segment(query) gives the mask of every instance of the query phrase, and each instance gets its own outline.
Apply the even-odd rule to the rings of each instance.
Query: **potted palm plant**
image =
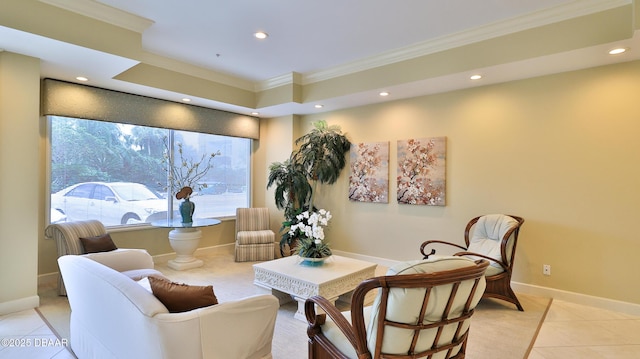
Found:
[[[325,121],[313,122],[314,127],[311,131],[294,141],[300,147],[292,152],[288,160],[271,164],[267,189],[275,184],[275,203],[278,209],[284,210],[285,220],[281,229],[283,234],[280,242],[281,250],[287,245],[291,248],[295,241],[301,237],[300,232],[288,230],[300,222],[296,217],[304,212],[315,212],[314,200],[317,184],[331,184],[335,183],[346,164],[346,154],[349,150],[351,143],[338,126],[328,126]]]
[[[275,184],[274,200],[278,209],[284,210],[284,214],[285,218],[291,218],[297,215],[296,211],[301,208],[310,200],[312,189],[307,179],[306,174],[301,164],[296,161],[292,153],[291,157],[283,162],[274,162],[269,167],[269,175],[267,187],[268,188]]]

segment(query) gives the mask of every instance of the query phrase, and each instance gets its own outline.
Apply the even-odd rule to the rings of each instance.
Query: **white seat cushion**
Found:
[[[482,254],[500,261],[504,261],[501,254],[501,241],[504,235],[512,228],[518,225],[517,221],[511,217],[500,214],[491,214],[480,217],[475,225],[473,234],[469,242],[468,251]],[[487,270],[486,275],[492,275],[497,274],[503,271],[502,267],[495,262],[490,261],[491,268]],[[507,256],[510,256],[513,248],[513,241],[510,240],[506,249]]]
[[[387,319],[398,322],[416,323],[424,296],[425,289],[407,289],[395,288],[390,291],[387,308]],[[465,257],[445,256],[439,256],[425,260],[420,260],[401,263],[392,267],[387,271],[387,275],[396,275],[438,272],[466,267],[474,265],[473,261]],[[392,353],[406,353],[413,338],[413,330],[386,327],[382,346],[383,352]],[[425,323],[440,321],[453,285],[435,287],[428,305]],[[337,327],[328,317],[326,322],[322,327],[323,334],[341,351],[350,358],[357,359],[355,351],[347,339]],[[367,328],[367,340],[369,349],[373,354],[375,346],[377,318],[382,293],[378,293],[372,306],[364,308],[365,327]],[[451,316],[458,316],[463,310],[469,293],[473,285],[473,281],[468,281],[461,285],[450,312]],[[422,331],[417,347],[418,350],[425,350],[431,347],[436,334],[436,329]],[[482,296],[486,285],[483,277],[472,300],[471,307],[475,307]],[[454,324],[447,327],[441,336],[441,343],[452,338],[457,328]],[[351,322],[350,312],[341,313]],[[467,329],[469,325],[468,320],[463,326],[463,330]]]
[[[390,291],[387,307],[387,319],[397,322],[416,323],[424,296],[425,289],[405,289],[395,288]],[[386,275],[395,275],[425,273],[431,273],[462,268],[474,265],[474,261],[465,257],[443,256],[431,259],[406,262],[390,267]],[[382,351],[388,353],[405,353],[409,347],[413,338],[413,330],[386,327]],[[425,318],[425,323],[440,321],[453,285],[437,286],[432,291]],[[464,309],[468,295],[473,286],[473,281],[467,281],[460,286],[455,300],[450,311],[450,316],[458,316]],[[379,293],[372,306],[372,314],[367,331],[369,349],[373,352],[375,346],[377,318],[377,312],[380,305],[381,297]],[[426,350],[432,346],[437,329],[422,330],[416,347],[417,351]],[[475,307],[481,298],[486,285],[483,277],[471,303],[471,308]],[[439,345],[444,341],[449,341],[456,331],[456,324],[446,327],[441,336]],[[463,326],[463,332],[467,329],[469,325],[468,320]]]
[[[322,332],[339,350],[350,358],[358,359],[357,358],[356,352],[353,347],[333,321],[328,316],[324,325],[322,325]],[[363,311],[366,329],[368,327],[371,314],[371,306],[363,307]],[[351,311],[346,311],[341,313],[351,324]]]

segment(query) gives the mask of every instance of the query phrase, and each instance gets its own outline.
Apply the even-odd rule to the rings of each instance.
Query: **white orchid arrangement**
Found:
[[[296,216],[298,223],[290,225],[289,235],[293,237],[297,235],[299,239],[297,250],[298,255],[302,257],[315,258],[320,258],[332,255],[328,245],[322,241],[325,240],[324,227],[328,226],[329,221],[332,217],[331,213],[321,208],[320,210],[311,212],[307,211],[301,213]]]
[[[312,239],[318,243],[317,241],[322,241],[325,237],[323,227],[328,225],[329,221],[332,217],[330,212],[323,209],[321,209],[316,212],[305,211],[295,216],[299,223],[291,225],[289,232],[292,236],[296,234],[296,231],[308,238]]]

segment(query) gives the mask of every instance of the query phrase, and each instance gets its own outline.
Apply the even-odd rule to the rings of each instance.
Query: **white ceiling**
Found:
[[[167,1],[149,0],[99,0],[102,3],[148,19],[154,22],[143,34],[144,47],[147,51],[254,81],[263,81],[291,72],[306,73],[319,71],[367,58],[443,36],[468,30],[494,22],[507,19],[572,1],[566,0],[500,1],[454,0],[404,0],[400,1],[380,0],[334,0],[312,1],[288,0],[266,1],[244,0],[209,1],[195,0]],[[256,40],[252,35],[255,31],[265,31],[271,36],[265,41]]]
[[[142,49],[156,59],[173,60],[215,72],[223,82],[254,89],[266,86],[275,79],[295,73],[301,74],[303,84],[331,73],[342,73],[373,66],[379,61],[387,61],[394,53],[405,52],[454,39],[472,38],[465,35],[483,33],[488,37],[493,30],[496,36],[518,31],[594,11],[627,3],[632,0],[445,0],[334,0],[312,1],[288,0],[262,1],[240,0],[135,0],[40,0],[101,20],[138,28],[142,33]],[[0,26],[0,49],[42,58],[42,76],[71,81],[78,75],[90,77],[92,85],[177,101],[183,95],[113,79],[117,75],[139,63],[138,61],[89,49],[40,36]],[[484,76],[483,82],[471,83],[467,75],[453,74],[407,82],[387,88],[392,94],[385,101],[517,79],[635,59],[640,55],[638,40],[636,36],[629,39],[478,69]],[[354,93],[326,99],[324,111],[366,104],[382,100],[363,93]],[[262,116],[314,113],[320,111],[305,103],[287,103],[259,110]],[[214,99],[194,98],[194,104],[238,112],[248,113],[251,109],[225,104]],[[632,51],[621,57],[606,56],[606,50],[615,45],[630,47]],[[270,35],[265,41],[252,37],[255,31],[265,31]],[[124,11],[132,17],[124,17],[112,8]]]

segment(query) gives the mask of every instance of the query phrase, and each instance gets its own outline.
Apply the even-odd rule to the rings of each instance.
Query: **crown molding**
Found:
[[[302,84],[302,74],[295,72],[291,72],[269,79],[255,83],[254,87],[254,91],[257,92],[263,91],[275,88],[282,86],[293,84]]]
[[[168,66],[182,68],[183,72],[191,74],[229,85],[258,92],[292,84],[306,85],[408,60],[427,55],[530,29],[547,25],[631,4],[634,0],[576,0],[568,3],[529,14],[508,19],[483,26],[430,40],[338,66],[318,71],[302,74],[293,72],[262,81],[253,82],[239,79],[232,76],[204,70],[177,60],[169,59],[163,56],[146,52],[146,58],[151,62],[164,67]],[[118,26],[123,28],[141,33],[152,25],[154,21],[105,5],[94,0],[38,0],[41,2]]]
[[[465,31],[433,39],[414,45],[394,50],[378,55],[320,71],[308,73],[302,76],[302,85],[305,85],[338,77],[427,55],[514,33],[563,21],[631,4],[633,0],[581,0],[550,8],[526,15],[503,20]]]
[[[141,33],[155,23],[153,21],[112,7],[93,0],[38,0],[41,2],[101,21],[136,32]]]

